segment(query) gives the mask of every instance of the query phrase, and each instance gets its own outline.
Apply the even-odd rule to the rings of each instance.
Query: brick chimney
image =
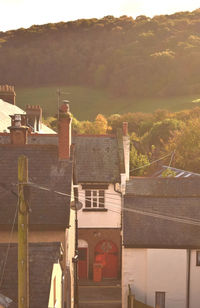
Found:
[[[42,122],[42,108],[38,105],[26,105],[27,122],[29,126],[33,129],[34,132],[39,132],[41,130]]]
[[[124,154],[125,166],[126,180],[129,180],[130,164],[130,138],[128,132],[128,122],[123,122],[123,140]]]
[[[71,137],[71,119],[72,121],[71,115],[69,111],[69,104],[67,104],[67,101],[63,101],[63,104],[60,106],[59,111],[58,131],[58,150],[59,160],[66,160],[70,158]]]
[[[28,128],[26,125],[22,125],[22,123],[26,123],[26,115],[15,114],[14,116],[11,116],[11,126],[7,128],[10,130],[10,136],[11,144],[18,145],[23,145],[27,144]]]
[[[13,105],[15,105],[15,100],[16,94],[14,88],[14,86],[8,85],[0,85],[0,99],[4,100],[4,101],[9,103]]]

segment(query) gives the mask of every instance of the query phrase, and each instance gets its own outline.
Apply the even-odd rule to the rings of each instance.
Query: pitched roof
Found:
[[[112,136],[107,135],[103,136],[93,136],[95,135],[87,136],[82,135],[80,136],[74,136],[72,142],[76,144],[75,156],[76,154],[76,163],[77,179],[78,183],[89,183],[93,182],[100,183],[112,183],[120,181],[120,168],[118,148],[117,138]]]
[[[0,228],[6,228],[11,224],[12,224],[17,204],[17,197],[10,191],[13,190],[17,194],[17,175],[18,171],[17,167],[18,161],[18,157],[23,154],[28,157],[29,171],[29,181],[43,187],[47,187],[51,190],[49,191],[44,190],[31,186],[31,211],[29,216],[30,220],[30,228],[33,229],[37,228],[41,229],[58,228],[66,228],[69,224],[70,201],[72,178],[72,161],[58,161],[57,146],[49,145],[28,145],[22,146],[4,145],[0,145],[0,218]],[[67,194],[70,196],[64,196],[56,194],[54,191],[59,191]]]
[[[144,178],[139,178],[135,177],[128,181],[126,185],[126,195],[140,196],[144,197],[145,196],[150,196],[154,197],[158,196],[167,197],[171,196],[176,197],[200,196],[200,192],[199,188],[200,182],[200,178],[148,178],[142,177]]]
[[[196,178],[166,178],[162,179],[152,178],[139,178],[131,180],[128,185],[124,201],[124,205],[125,209],[123,215],[123,241],[125,247],[146,248],[200,248],[200,179]],[[199,225],[189,224],[197,221],[199,221]]]
[[[51,279],[53,264],[58,262],[61,256],[61,244],[58,242],[51,242],[47,243],[29,243],[29,266],[30,278],[29,282],[30,288],[30,308],[44,308],[48,307],[49,295],[50,291]],[[4,295],[8,297],[14,301],[12,306],[17,308],[18,296],[18,283],[17,278],[18,274],[17,257],[18,253],[17,249],[17,244],[11,244],[9,251],[4,273],[2,286],[0,292]],[[3,244],[0,244],[0,271],[2,274],[2,269],[3,267],[8,245],[7,243]]]
[[[13,105],[0,99],[0,132],[9,132],[9,130],[7,129],[11,124],[11,120],[10,115],[19,114],[26,114],[26,112],[20,108],[15,105]],[[42,124],[42,128],[40,129],[39,133],[50,134],[55,134],[55,132],[44,124]]]

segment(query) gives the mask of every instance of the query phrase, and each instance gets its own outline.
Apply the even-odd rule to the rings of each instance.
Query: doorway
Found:
[[[95,250],[95,263],[101,263],[102,265],[102,278],[110,278],[115,279],[117,278],[118,270],[118,251],[117,247],[112,241],[106,240],[102,240],[96,245]]]
[[[88,277],[88,245],[86,241],[82,240],[78,240],[78,275],[79,279],[87,279]]]

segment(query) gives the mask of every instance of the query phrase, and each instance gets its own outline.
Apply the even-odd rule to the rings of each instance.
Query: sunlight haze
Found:
[[[65,0],[8,0],[0,0],[0,9],[1,13],[0,24],[0,31],[6,31],[11,29],[15,29],[23,27],[26,28],[34,24],[38,24],[53,23],[62,21],[66,22],[72,20],[84,18],[101,18],[108,15],[113,15],[116,17],[123,15],[131,16],[134,18],[140,15],[145,15],[151,17],[162,14],[171,14],[180,11],[190,11],[200,8],[199,0],[170,0],[166,1],[152,0],[103,0],[99,1],[95,0],[75,0],[71,1]]]

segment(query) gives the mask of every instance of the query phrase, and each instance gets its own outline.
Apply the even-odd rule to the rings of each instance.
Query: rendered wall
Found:
[[[66,229],[66,264],[69,269],[70,269],[71,281],[71,287],[70,285],[71,291],[71,308],[75,307],[74,306],[74,264],[72,261],[72,259],[75,255],[75,212],[74,210],[70,210],[70,220],[69,225],[70,223],[70,227],[67,231]],[[66,289],[67,288],[70,286],[66,285]],[[67,276],[66,278],[66,284],[67,282]]]
[[[120,228],[121,224],[121,213],[120,215],[121,207],[121,195],[114,190],[114,185],[110,184],[107,191],[106,189],[105,192],[105,208],[109,210],[105,212],[95,211],[86,212],[84,211],[85,205],[85,190],[82,189],[81,185],[79,185],[79,200],[83,203],[83,207],[78,213],[78,218],[79,228]]]
[[[62,278],[62,272],[59,262],[58,264],[54,264],[52,273],[51,282],[50,293],[48,307],[51,308],[55,307],[56,306],[56,308],[62,308],[62,282],[61,284]],[[56,293],[56,304],[55,306],[54,303],[54,296]],[[56,284],[54,286],[54,282],[55,280]],[[55,288],[56,290],[53,289]]]
[[[135,295],[137,300],[154,307],[155,305],[155,292],[157,291],[166,292],[166,308],[185,308],[186,306],[187,273],[187,250],[163,249],[131,249],[123,248],[122,257],[122,294],[123,308],[127,307],[128,284],[130,284],[132,291]],[[196,308],[196,306],[191,306],[191,308]]]
[[[196,250],[192,250],[191,253],[191,258],[190,275],[191,279],[190,286],[190,307],[193,308],[199,308],[200,306],[200,266],[196,266]]]

